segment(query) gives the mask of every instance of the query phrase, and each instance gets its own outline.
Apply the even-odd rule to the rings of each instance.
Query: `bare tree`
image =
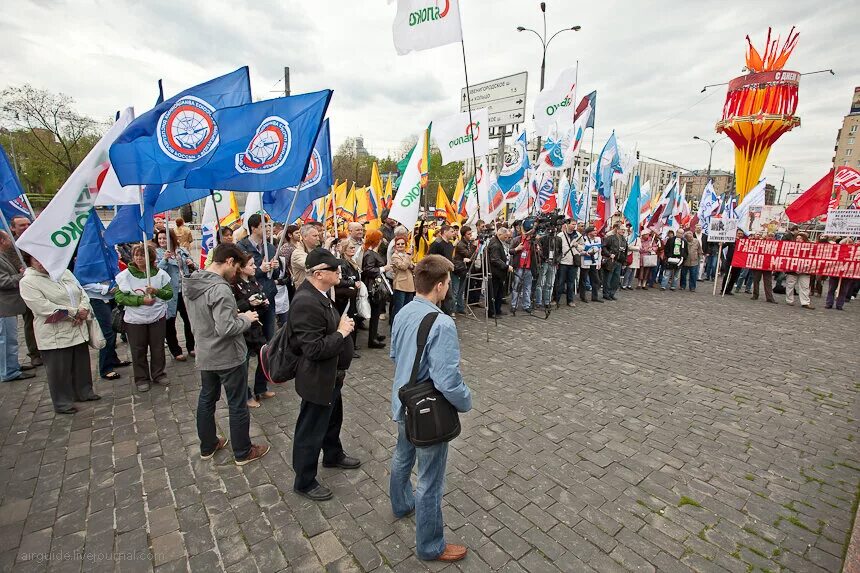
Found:
[[[73,109],[74,99],[64,94],[56,94],[26,84],[20,87],[9,87],[0,92],[0,110],[7,121],[17,128],[31,134],[24,141],[35,152],[70,175],[92,146],[94,138],[98,136],[103,126],[94,120],[80,114]]]

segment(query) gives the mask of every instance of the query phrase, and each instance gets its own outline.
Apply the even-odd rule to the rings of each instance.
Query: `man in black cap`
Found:
[[[322,449],[324,467],[360,468],[360,461],[345,454],[340,441],[340,432],[343,420],[341,392],[345,375],[353,356],[353,343],[350,335],[354,328],[354,322],[345,313],[340,317],[327,293],[340,282],[340,268],[346,261],[337,258],[326,249],[316,248],[309,253],[305,261],[307,272],[306,280],[298,287],[290,306],[287,324],[291,348],[299,357],[296,375],[296,390],[302,399],[294,434],[293,463],[295,473],[294,492],[315,501],[323,501],[332,498],[332,491],[316,480],[320,452]]]

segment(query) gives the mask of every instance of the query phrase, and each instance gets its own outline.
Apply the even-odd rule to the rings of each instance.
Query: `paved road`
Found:
[[[464,562],[444,567],[415,560],[413,520],[393,520],[387,496],[388,464],[395,439],[388,406],[392,368],[385,352],[364,350],[345,387],[344,442],[349,453],[365,460],[359,471],[321,470],[322,479],[335,491],[335,499],[316,505],[292,494],[291,441],[298,399],[288,386],[252,414],[252,435],[274,446],[263,462],[237,468],[226,451],[205,463],[199,457],[194,418],[198,381],[190,366],[172,364],[173,386],[135,395],[128,381],[96,384],[105,400],[85,405],[76,416],[54,416],[43,378],[0,387],[0,570],[241,571],[419,571],[423,570],[506,571],[839,571],[851,528],[860,480],[858,409],[860,301],[842,313],[752,302],[740,296],[717,301],[700,289],[699,293],[624,292],[621,302],[559,310],[547,320],[504,317],[486,344],[481,324],[458,318],[463,342],[463,369],[475,396],[475,411],[463,417],[464,431],[451,447],[444,511],[449,540],[466,543],[473,551]],[[224,404],[218,411],[219,425],[227,430]]]

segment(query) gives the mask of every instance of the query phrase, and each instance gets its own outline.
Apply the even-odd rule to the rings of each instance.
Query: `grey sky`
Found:
[[[396,6],[380,0],[290,0],[255,2],[145,0],[34,1],[13,0],[0,13],[0,87],[25,83],[73,95],[81,111],[97,117],[111,117],[115,110],[132,103],[140,114],[154,103],[157,78],[163,78],[167,98],[182,89],[247,64],[251,69],[254,99],[276,97],[285,64],[291,67],[293,93],[329,88],[336,90],[329,110],[335,147],[346,137],[361,134],[373,154],[396,153],[402,140],[426,126],[434,117],[456,112],[464,78],[459,44],[397,57],[390,32]],[[601,146],[614,127],[620,141],[637,147],[643,154],[691,168],[705,168],[709,149],[691,137],[712,138],[725,96],[724,86],[700,93],[703,85],[723,82],[741,74],[747,33],[761,50],[769,25],[782,37],[796,24],[801,38],[786,68],[802,72],[832,67],[838,75],[821,74],[802,78],[798,111],[803,125],[782,137],[772,149],[765,175],[778,186],[782,171],[769,167],[772,163],[787,167],[786,181],[808,187],[830,167],[837,130],[848,110],[855,85],[860,85],[860,44],[857,26],[860,10],[853,0],[826,2],[581,2],[548,0],[548,32],[578,24],[583,30],[559,35],[548,49],[546,83],[550,85],[562,69],[580,62],[579,93],[598,90],[596,148]],[[542,29],[538,2],[529,0],[460,0],[470,77],[473,83],[528,70],[530,107],[539,86],[540,45],[534,34],[516,32],[517,25]],[[728,139],[715,147],[714,168],[731,168],[734,156]]]

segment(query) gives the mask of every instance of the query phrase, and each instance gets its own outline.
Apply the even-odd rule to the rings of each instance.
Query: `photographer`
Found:
[[[558,234],[557,227],[553,226],[554,221],[550,221],[550,225],[538,232],[538,253],[539,263],[535,296],[535,308],[544,307],[548,309],[552,301],[552,293],[559,261],[562,254],[562,241]]]
[[[488,315],[491,319],[505,314],[501,311],[502,302],[505,294],[505,287],[508,275],[513,269],[509,263],[509,254],[506,244],[510,239],[511,233],[509,229],[501,227],[495,232],[495,236],[487,243],[487,256],[490,268],[489,278],[490,282],[487,286],[487,295]]]
[[[565,219],[561,232],[557,235],[560,245],[560,249],[557,290],[555,300],[558,307],[563,292],[565,294],[568,307],[575,307],[574,297],[576,284],[578,280],[577,273],[581,263],[581,257],[583,246],[583,236],[577,229],[575,219]]]
[[[254,258],[249,256],[247,262],[240,269],[232,289],[239,312],[254,311],[262,315],[270,303],[255,279],[256,269]],[[247,348],[246,369],[249,369],[250,360],[252,356],[258,356],[261,348],[267,341],[261,322],[259,320],[252,323],[250,328],[244,332],[244,336]],[[255,374],[253,392],[249,387],[247,403],[250,408],[260,408],[260,400],[274,397],[275,393],[267,389],[267,381],[262,369],[258,364]]]
[[[451,287],[453,291],[455,312],[460,313],[465,313],[465,297],[466,291],[468,270],[476,253],[476,241],[474,241],[472,231],[470,227],[464,225],[460,231],[461,238],[455,246],[453,259],[454,269],[452,273],[452,283]]]
[[[511,312],[515,313],[520,306],[527,314],[532,312],[531,292],[534,279],[537,275],[539,263],[537,249],[534,238],[536,230],[535,226],[529,226],[522,224],[523,234],[514,239],[511,244],[511,264],[514,269],[514,278],[512,286],[511,305]]]

